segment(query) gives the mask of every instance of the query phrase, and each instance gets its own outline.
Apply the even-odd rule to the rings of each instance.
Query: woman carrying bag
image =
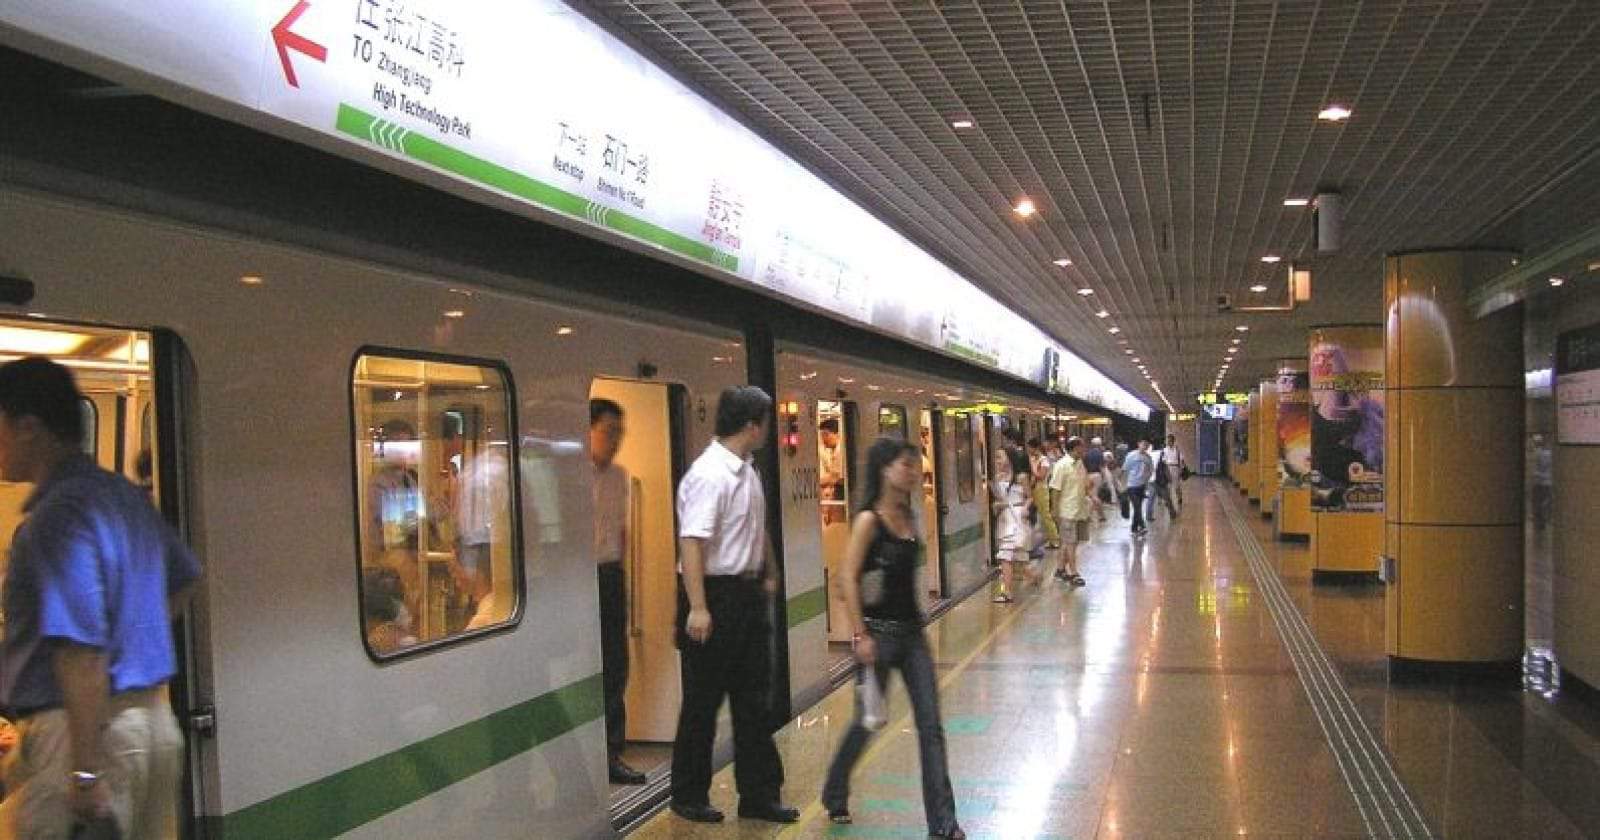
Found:
[[[910,699],[918,736],[924,804],[930,839],[964,840],[966,836],[956,821],[954,796],[947,768],[946,745],[939,709],[935,664],[922,629],[924,621],[918,597],[917,574],[922,549],[912,512],[911,497],[922,481],[918,448],[897,439],[879,438],[868,451],[862,509],[854,519],[849,545],[839,577],[839,588],[853,632],[855,658],[861,664],[857,681],[873,683],[858,694],[855,718],[832,761],[821,798],[832,823],[850,824],[849,778],[870,737],[883,723],[882,710],[863,708],[875,694],[879,695],[891,669],[900,671]]]

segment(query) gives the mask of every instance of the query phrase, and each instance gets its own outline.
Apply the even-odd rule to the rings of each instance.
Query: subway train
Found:
[[[871,439],[888,434],[923,444],[927,604],[935,611],[983,587],[990,575],[986,480],[1003,426],[1033,434],[1110,429],[1110,417],[1073,412],[1018,385],[1014,393],[782,335],[758,352],[743,331],[528,282],[520,292],[473,277],[450,278],[25,187],[0,185],[0,220],[8,272],[30,279],[33,300],[0,308],[0,359],[45,354],[73,368],[85,395],[85,452],[150,488],[153,499],[202,556],[206,573],[195,603],[179,623],[183,668],[171,691],[189,734],[190,765],[173,837],[550,838],[606,836],[661,802],[680,692],[675,635],[674,481],[710,439],[717,395],[763,364],[775,373],[776,487],[768,486],[785,585],[776,609],[775,715],[794,714],[836,687],[849,671],[848,634],[827,595],[844,544],[855,477]],[[627,430],[618,459],[631,474],[626,557],[630,601],[629,761],[650,772],[646,786],[614,789],[606,779],[588,407],[598,397],[622,406]],[[10,538],[27,488],[0,486],[0,533]]]

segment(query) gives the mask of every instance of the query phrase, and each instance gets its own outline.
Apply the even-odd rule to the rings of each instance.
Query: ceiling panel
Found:
[[[1600,146],[1600,4],[1592,0],[1296,2],[1221,0],[933,2],[584,1],[579,4],[624,32],[903,232],[1158,405],[1125,349],[1133,349],[1173,399],[1210,387],[1236,325],[1249,325],[1247,348],[1223,387],[1245,387],[1269,372],[1273,358],[1304,354],[1306,329],[1315,324],[1380,319],[1382,255],[1391,250],[1483,243],[1532,247],[1559,241],[1594,213],[1542,214],[1537,230],[1503,221],[1532,195],[1548,193]],[[1313,266],[1315,300],[1289,314],[1218,313],[1214,298],[1227,293],[1242,305],[1268,297],[1247,291],[1257,281],[1281,290],[1285,266],[1260,262],[1268,253]],[[1286,196],[1308,196],[1321,188],[1342,194],[1342,249],[1334,255],[1313,252],[1310,211],[1282,206]],[[1339,125],[1317,121],[1316,112],[1332,101],[1349,105],[1354,117]],[[1040,205],[1038,217],[1022,222],[1008,208],[1024,194]],[[952,129],[954,118],[974,119],[973,130]],[[1595,201],[1592,193],[1570,189],[1575,201]]]

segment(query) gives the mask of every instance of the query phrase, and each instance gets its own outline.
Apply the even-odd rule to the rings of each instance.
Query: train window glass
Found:
[[[98,411],[93,401],[87,398],[79,398],[79,410],[82,421],[82,436],[80,442],[80,447],[83,453],[93,460],[98,458],[98,436],[99,432]]]
[[[379,658],[516,622],[523,595],[512,426],[514,395],[508,376],[498,366],[364,353],[355,360],[352,384],[362,631],[370,655]]]
[[[953,438],[956,443],[956,471],[958,500],[962,503],[971,502],[975,496],[976,484],[974,457],[974,438],[971,418],[965,415],[947,415],[948,421],[953,428]]]
[[[879,407],[879,435],[897,438],[903,441],[908,439],[907,414],[906,408],[902,406],[884,404]]]

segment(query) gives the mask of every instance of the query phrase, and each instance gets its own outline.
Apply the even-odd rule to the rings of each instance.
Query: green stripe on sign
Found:
[[[981,540],[983,535],[983,529],[982,522],[953,533],[942,535],[943,542],[942,550],[946,552],[956,551]]]
[[[595,204],[588,199],[467,153],[420,133],[409,132],[397,124],[377,117],[347,104],[340,104],[335,128],[346,135],[492,188],[582,220],[592,225],[607,228],[730,272],[738,272],[739,257],[627,213]]]
[[[394,811],[600,718],[603,714],[602,675],[598,674],[471,722],[224,816],[222,836],[228,840],[282,840],[320,840],[334,837]]]
[[[820,615],[827,609],[827,595],[825,587],[819,587],[788,599],[787,604],[787,623],[789,628],[793,628]]]

